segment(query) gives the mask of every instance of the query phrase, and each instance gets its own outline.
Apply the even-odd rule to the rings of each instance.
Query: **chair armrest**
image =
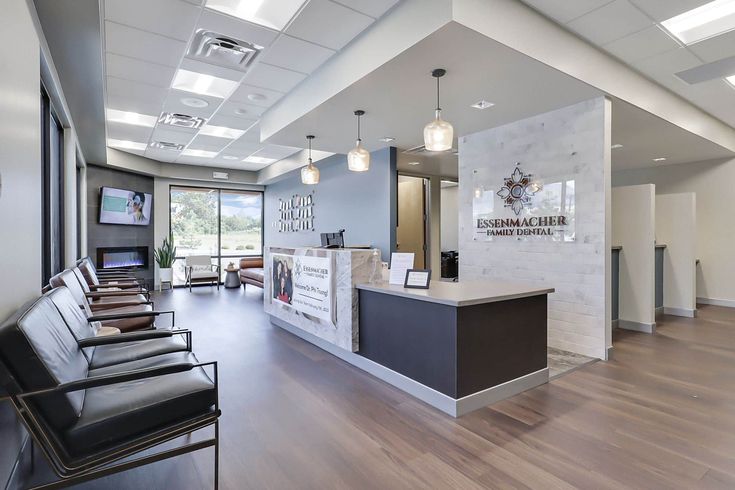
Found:
[[[85,293],[85,296],[89,298],[98,298],[114,296],[136,296],[142,293],[137,291],[122,290],[118,291],[97,291]]]
[[[166,310],[162,311],[158,310],[153,311],[142,311],[138,312],[122,313],[107,315],[94,315],[87,318],[87,322],[101,321],[121,319],[132,318],[144,317],[149,316],[158,316],[164,314],[172,314],[172,324],[175,313],[173,310]]]
[[[114,288],[114,290],[118,290],[131,291],[135,290],[139,291],[143,289],[142,286],[137,283],[114,282],[116,283],[102,283],[98,285],[88,285],[89,289],[93,292],[104,292],[110,288]]]
[[[103,345],[107,345],[138,341],[172,337],[175,332],[171,330],[158,329],[135,332],[130,332],[113,335],[98,337],[92,337],[79,340],[78,345],[83,348]]]

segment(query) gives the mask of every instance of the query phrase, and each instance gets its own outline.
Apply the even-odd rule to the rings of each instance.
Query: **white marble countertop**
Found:
[[[448,305],[459,307],[510,300],[539,295],[553,293],[555,288],[541,287],[526,283],[502,281],[463,281],[457,282],[431,281],[429,289],[408,289],[400,285],[392,285],[386,282],[356,284],[358,289]]]

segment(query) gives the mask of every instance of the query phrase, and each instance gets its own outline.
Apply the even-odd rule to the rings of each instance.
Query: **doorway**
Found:
[[[405,253],[414,253],[414,267],[420,269],[426,269],[427,235],[428,215],[426,206],[427,206],[428,179],[404,175],[398,175],[398,219],[396,231],[396,247],[398,252]]]

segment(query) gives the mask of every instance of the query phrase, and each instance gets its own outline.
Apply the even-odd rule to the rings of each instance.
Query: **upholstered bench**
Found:
[[[240,261],[240,271],[239,271],[241,282],[245,288],[248,283],[249,284],[262,288],[264,287],[264,278],[263,257],[258,257],[256,258],[242,258]]]

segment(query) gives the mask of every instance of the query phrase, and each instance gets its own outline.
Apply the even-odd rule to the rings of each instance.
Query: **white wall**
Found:
[[[613,186],[641,183],[654,183],[658,192],[662,194],[692,192],[696,193],[696,253],[701,262],[697,272],[697,295],[699,303],[709,303],[735,307],[735,257],[733,253],[735,240],[735,227],[731,226],[733,207],[732,197],[735,178],[735,160],[715,161],[663,166],[652,168],[617,172],[613,174]]]
[[[458,185],[441,188],[441,251],[454,251],[458,250],[459,213],[458,204]]]
[[[696,309],[696,232],[696,197],[694,193],[669,194],[656,195],[656,243],[667,245],[664,254],[663,289],[664,313],[689,317],[694,317]]]
[[[651,333],[655,326],[655,267],[654,258],[655,236],[655,187],[651,184],[612,188],[612,245],[621,246],[619,269],[619,328],[623,328]]]
[[[548,311],[548,341],[551,346],[604,359],[607,355],[610,321],[610,289],[607,283],[609,278],[610,248],[608,233],[609,160],[610,102],[603,97],[460,138],[459,167],[459,219],[460,280],[480,279],[524,281],[556,288],[556,292],[549,296]],[[541,240],[518,240],[514,237],[502,237],[489,241],[476,237],[473,220],[473,186],[475,170],[480,170],[492,180],[494,186],[513,171],[515,162],[521,162],[526,172],[536,173],[537,177],[550,183],[575,180],[576,240],[572,242]],[[494,193],[498,188],[488,189]]]

